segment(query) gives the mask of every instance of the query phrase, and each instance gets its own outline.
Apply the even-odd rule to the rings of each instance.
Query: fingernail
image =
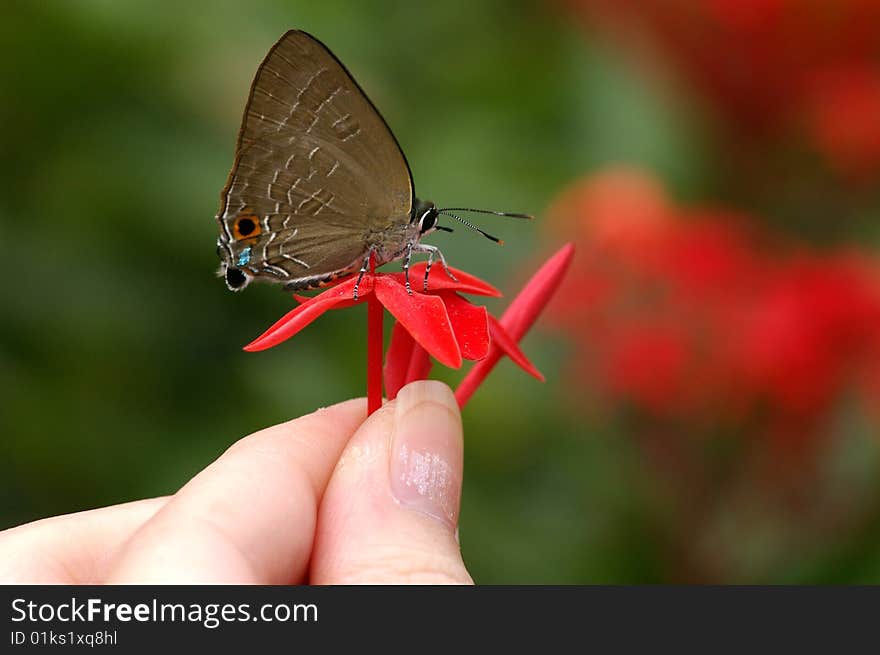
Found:
[[[449,387],[441,382],[428,380],[415,382],[403,387],[397,395],[391,453],[390,476],[392,494],[401,505],[422,512],[439,520],[454,530],[458,520],[462,475],[462,428],[458,406]]]

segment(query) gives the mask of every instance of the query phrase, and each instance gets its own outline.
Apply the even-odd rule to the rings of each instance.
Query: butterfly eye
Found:
[[[438,215],[436,209],[432,208],[425,212],[421,217],[419,227],[420,234],[424,234],[433,228],[436,222]]]

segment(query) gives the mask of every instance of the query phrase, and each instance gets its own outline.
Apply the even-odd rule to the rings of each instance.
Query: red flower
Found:
[[[304,302],[280,319],[259,337],[245,347],[248,352],[260,351],[276,345],[293,336],[328,310],[347,307],[365,302],[373,295],[423,348],[445,366],[459,369],[463,358],[478,359],[486,356],[489,348],[488,320],[485,308],[472,306],[454,292],[460,292],[486,296],[501,296],[500,292],[486,282],[457,269],[450,269],[459,281],[454,281],[443,272],[433,268],[429,277],[429,293],[407,292],[403,273],[367,273],[360,282],[358,299],[354,301],[354,287],[358,276],[351,276],[316,296],[307,299],[299,297]],[[410,279],[423,280],[425,264],[410,267]],[[463,353],[459,343],[458,335],[468,335]],[[474,311],[462,311],[462,304],[468,304]]]
[[[283,317],[244,349],[252,352],[270,348],[293,336],[328,310],[367,302],[370,306],[368,332],[368,396],[371,413],[381,405],[381,323],[383,306],[396,319],[384,369],[385,389],[389,399],[394,398],[401,387],[410,381],[426,378],[431,369],[430,355],[450,368],[459,368],[464,360],[498,359],[503,352],[535,378],[544,379],[520,350],[516,343],[525,331],[514,325],[515,337],[483,307],[470,302],[459,293],[500,297],[500,292],[489,284],[462,271],[450,269],[455,276],[455,281],[443,271],[433,267],[428,280],[428,291],[408,293],[403,273],[367,273],[360,282],[358,298],[354,300],[354,288],[358,277],[353,275],[314,297],[296,297],[301,304]],[[545,289],[545,298],[529,301],[527,309],[519,302],[520,312],[530,312],[532,322],[553,291]],[[410,267],[410,279],[424,279],[425,263]],[[470,381],[468,398],[477,385]],[[557,270],[557,280],[563,270]],[[478,381],[485,378],[486,370]]]
[[[491,338],[491,349],[485,358],[481,357],[454,391],[459,404],[462,408],[498,362],[502,355],[506,355],[525,371],[540,381],[545,379],[520,350],[517,343],[527,332],[557,290],[573,256],[574,248],[569,243],[547,260],[531,278],[513,301],[500,320],[489,314],[488,325]],[[426,378],[430,370],[430,361],[426,351],[418,345],[406,331],[395,326],[386,361],[385,374],[385,386],[389,398],[394,398],[401,387],[412,381]]]

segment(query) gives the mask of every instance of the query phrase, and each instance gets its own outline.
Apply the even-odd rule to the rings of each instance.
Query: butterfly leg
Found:
[[[368,252],[364,260],[357,279],[353,291],[353,298],[355,301],[358,300],[359,292],[359,286],[363,277],[369,268],[370,259],[373,253],[372,247]]]
[[[407,249],[403,264],[403,268],[405,275],[405,285],[408,295],[413,295],[409,277],[409,270],[413,249],[414,244],[410,244]]]
[[[428,290],[428,280],[431,267],[432,267],[435,253],[431,250],[428,254],[425,271],[423,289],[426,294]]]
[[[430,245],[428,244],[418,243],[413,246],[413,251],[427,253],[429,257],[428,266],[426,267],[425,288],[427,292],[427,278],[431,263],[433,262],[433,258],[435,255],[439,258],[444,269],[449,278],[455,282],[458,282],[458,280],[449,268],[441,250],[435,246]]]

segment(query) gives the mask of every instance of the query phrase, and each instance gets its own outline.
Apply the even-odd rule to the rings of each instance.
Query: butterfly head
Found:
[[[429,201],[416,200],[412,213],[411,224],[414,223],[418,225],[418,234],[420,238],[438,229],[437,222],[440,211],[433,202]]]

